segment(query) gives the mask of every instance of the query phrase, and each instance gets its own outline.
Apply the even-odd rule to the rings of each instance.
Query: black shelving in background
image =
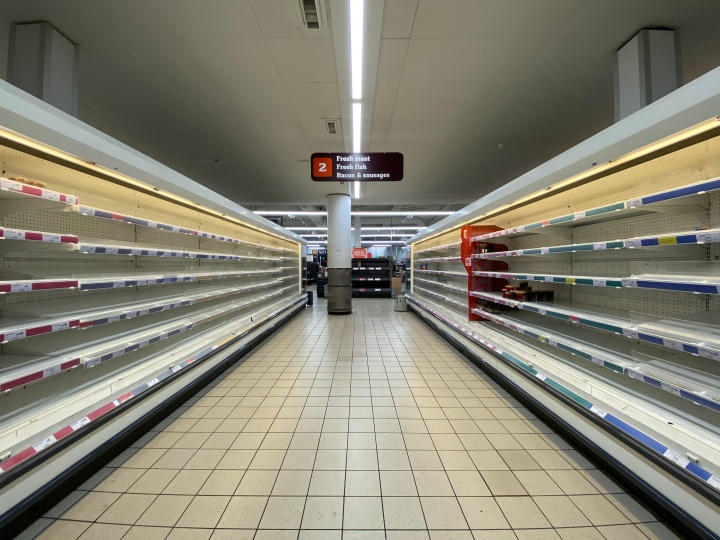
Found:
[[[391,280],[393,264],[391,259],[387,258],[352,258],[352,271],[351,275],[352,283],[352,296],[356,298],[359,297],[377,297],[390,298],[392,295],[392,289]]]

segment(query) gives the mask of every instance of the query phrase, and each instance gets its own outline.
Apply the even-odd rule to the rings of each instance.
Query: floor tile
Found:
[[[103,523],[132,525],[148,508],[155,498],[155,495],[127,494],[122,494],[101,516],[97,517],[97,521]]]
[[[531,497],[497,497],[496,501],[500,507],[505,517],[508,521],[513,529],[527,529],[550,528],[551,526],[547,519],[535,503]]]
[[[334,471],[314,470],[312,474],[308,494],[310,496],[343,496],[345,492],[345,470]]]
[[[269,500],[262,517],[259,528],[264,529],[299,529],[301,523],[305,501],[305,497],[294,497],[272,496]]]
[[[418,495],[413,474],[411,471],[384,470],[380,472],[380,480],[382,493],[383,497],[398,496],[416,496]]]
[[[384,525],[381,497],[365,497],[345,496],[345,502],[343,524],[343,529],[362,529],[366,530],[383,529]]]
[[[272,492],[272,496],[306,496],[309,488],[312,471],[281,470],[276,479]]]
[[[403,529],[416,530],[425,528],[425,522],[419,497],[383,497],[383,510],[386,529]]]
[[[554,528],[578,527],[588,527],[592,525],[589,521],[573,502],[571,498],[564,496],[537,496],[532,498]]]
[[[156,527],[172,527],[175,525],[191,502],[193,498],[192,496],[174,495],[159,495],[152,503],[136,522],[136,525],[140,525]]]
[[[379,471],[347,471],[345,474],[345,497],[369,497],[380,496],[381,492],[380,488]]]
[[[215,527],[223,513],[230,499],[228,496],[196,496],[192,501],[176,525],[178,527],[201,528],[210,528]]]
[[[82,521],[94,521],[104,513],[120,496],[120,494],[113,493],[93,492],[89,492],[77,502],[62,515],[62,519]]]
[[[510,528],[509,524],[495,499],[491,497],[457,497],[463,511],[465,517],[471,529],[477,530],[484,529],[491,529],[493,530]]]
[[[302,520],[302,529],[338,529],[342,528],[343,520],[343,497],[308,497],[306,502]]]
[[[231,498],[216,528],[223,529],[245,529],[249,528],[253,529],[257,528],[266,506],[268,497],[256,496],[236,496]]]
[[[421,497],[421,503],[428,529],[468,529],[468,525],[466,521],[457,499],[454,497]]]

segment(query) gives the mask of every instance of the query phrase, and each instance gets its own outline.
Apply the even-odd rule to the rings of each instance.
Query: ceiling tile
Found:
[[[386,0],[384,4],[383,20],[382,24],[381,37],[385,39],[396,39],[401,38],[405,39],[410,38],[418,4],[418,0]]]
[[[372,128],[371,151],[393,151],[386,148],[385,142],[394,110],[399,86],[407,51],[409,40],[393,39],[381,39],[378,67],[376,91],[374,102]]]
[[[284,83],[297,82],[337,82],[333,40],[329,38],[275,38],[266,40]]]
[[[438,1],[420,0],[411,37],[419,39],[461,39],[465,38],[482,39],[512,39],[516,40],[535,39],[553,39],[589,0],[448,0]]]
[[[249,3],[244,0],[77,0],[120,40],[133,40],[151,37],[155,39],[233,37],[261,37],[261,32]]]

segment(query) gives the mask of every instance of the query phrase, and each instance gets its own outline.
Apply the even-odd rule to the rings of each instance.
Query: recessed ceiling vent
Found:
[[[336,135],[340,133],[340,119],[325,119],[326,128],[328,133],[331,135]]]
[[[325,20],[324,0],[297,0],[300,12],[302,24],[308,29],[320,29],[326,26]]]

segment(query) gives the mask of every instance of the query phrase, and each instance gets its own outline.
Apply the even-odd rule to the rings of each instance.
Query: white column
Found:
[[[328,259],[328,284],[327,288],[328,308],[328,314],[349,314],[352,310],[351,265],[352,252],[351,231],[351,198],[349,194],[332,194],[327,196],[328,226],[328,243],[327,247]]]
[[[681,67],[677,44],[677,36],[673,30],[643,29],[634,36],[621,48],[617,51],[615,81],[615,120],[619,121],[673,91],[681,86]]]
[[[8,69],[8,82],[61,110],[76,117],[78,113],[78,58],[76,46],[46,22],[16,24],[11,27]]]
[[[362,247],[361,233],[361,229],[362,217],[360,216],[355,216],[352,221],[353,221],[353,225],[354,229],[352,237],[353,238],[352,243],[352,247]]]

